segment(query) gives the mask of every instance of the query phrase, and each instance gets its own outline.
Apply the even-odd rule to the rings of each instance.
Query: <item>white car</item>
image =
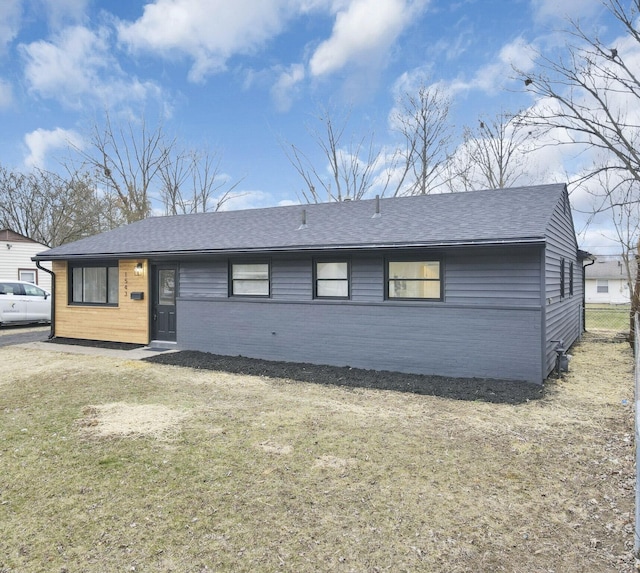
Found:
[[[29,282],[13,280],[0,280],[0,325],[12,323],[51,322],[51,294],[39,287]]]

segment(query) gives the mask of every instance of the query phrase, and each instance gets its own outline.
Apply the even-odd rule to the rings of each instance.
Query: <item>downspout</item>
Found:
[[[54,338],[55,334],[55,291],[56,277],[54,272],[42,266],[38,260],[35,261],[37,268],[42,270],[47,273],[51,275],[52,279],[51,298],[52,296],[51,312],[50,333],[48,339]]]

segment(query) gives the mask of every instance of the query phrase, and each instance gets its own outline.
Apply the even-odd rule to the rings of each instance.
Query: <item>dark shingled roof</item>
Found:
[[[376,199],[369,200],[290,206],[149,218],[117,229],[48,250],[37,255],[40,261],[81,257],[160,256],[172,253],[191,254],[226,252],[250,252],[312,250],[336,248],[361,248],[543,242],[551,216],[565,189],[563,183],[510,189],[427,195],[380,199],[380,217],[376,216]],[[306,213],[306,227],[301,224]]]

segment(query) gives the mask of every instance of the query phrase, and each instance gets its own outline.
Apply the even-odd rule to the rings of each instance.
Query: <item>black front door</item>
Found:
[[[176,341],[176,301],[175,303],[177,284],[177,268],[173,265],[158,265],[153,267],[153,283],[152,334],[154,340],[172,341]]]

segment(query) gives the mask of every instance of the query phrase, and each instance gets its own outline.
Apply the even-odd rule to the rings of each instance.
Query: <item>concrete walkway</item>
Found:
[[[87,346],[71,345],[38,341],[21,344],[16,344],[15,347],[57,352],[61,352],[73,354],[102,356],[130,360],[139,360],[162,353],[177,352],[178,349],[174,348],[169,349],[155,346],[149,346],[128,350],[121,350]]]

